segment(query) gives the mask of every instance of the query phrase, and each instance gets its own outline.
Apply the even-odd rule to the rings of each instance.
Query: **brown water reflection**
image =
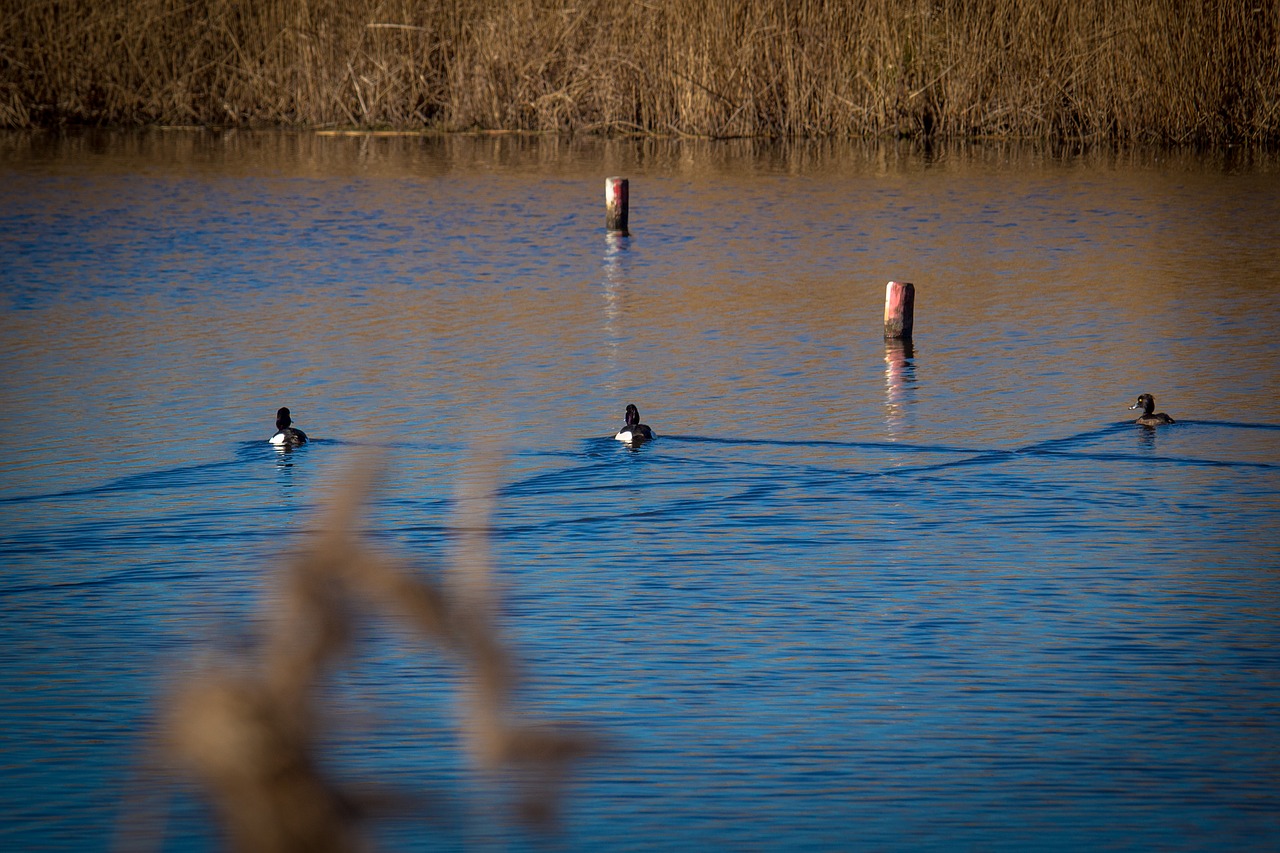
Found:
[[[1190,151],[1048,152],[1014,146],[923,148],[905,144],[621,142],[524,137],[326,137],[300,133],[160,133],[2,137],[15,194],[4,236],[13,266],[8,292],[41,304],[38,315],[5,314],[4,331],[15,370],[83,375],[85,353],[130,365],[112,399],[171,384],[161,365],[197,355],[181,372],[209,372],[190,386],[227,388],[221,406],[259,410],[288,395],[322,421],[459,431],[458,411],[492,423],[523,419],[532,432],[578,424],[588,431],[628,393],[659,396],[664,420],[693,435],[715,431],[729,418],[744,435],[876,436],[883,427],[867,372],[874,355],[883,283],[895,277],[917,280],[921,298],[914,343],[926,354],[930,379],[917,404],[981,433],[1026,437],[1045,423],[1073,428],[1117,415],[1110,404],[1150,389],[1192,417],[1227,418],[1247,409],[1273,420],[1268,390],[1278,378],[1268,342],[1275,321],[1280,171],[1271,155],[1241,150],[1207,157]],[[587,190],[603,171],[634,175],[631,239],[602,234],[599,193]],[[100,419],[93,392],[75,405],[55,394],[43,403],[58,419]],[[11,435],[33,428],[18,404]],[[57,292],[27,297],[33,276]],[[412,413],[411,399],[431,400],[435,414]],[[266,364],[279,365],[265,387],[253,377]],[[1035,400],[1038,423],[1026,429],[1026,399]],[[49,328],[60,336],[56,355],[46,347]],[[31,192],[62,179],[53,195]],[[139,407],[166,407],[148,396]]]

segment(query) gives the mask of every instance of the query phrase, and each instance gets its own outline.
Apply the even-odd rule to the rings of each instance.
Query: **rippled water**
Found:
[[[502,628],[525,666],[522,705],[535,717],[583,722],[612,744],[569,788],[557,843],[569,849],[1258,848],[1280,844],[1280,358],[1280,161],[1270,155],[1159,152],[1074,156],[995,147],[930,151],[880,146],[572,142],[512,137],[440,139],[157,133],[0,138],[0,567],[1,844],[8,849],[108,849],[117,823],[157,822],[161,849],[209,849],[218,836],[191,789],[148,776],[148,729],[159,695],[209,651],[238,646],[259,622],[275,569],[308,526],[312,508],[360,447],[376,447],[388,471],[369,528],[385,547],[429,565],[445,553],[451,496],[477,436],[501,437],[507,450],[494,546],[507,597]],[[441,822],[393,818],[373,831],[383,849],[523,845],[527,839],[465,768],[450,719],[458,670],[393,624],[370,624],[360,657],[330,684],[332,774],[346,780],[445,790],[462,812]],[[886,280],[915,281],[918,318],[910,348],[884,344],[879,323]],[[604,234],[603,177],[631,178],[631,237]],[[607,437],[634,401],[660,438],[633,453]],[[315,441],[284,456],[266,445],[280,404]],[[1125,421],[1144,390],[1179,423],[1153,432]]]

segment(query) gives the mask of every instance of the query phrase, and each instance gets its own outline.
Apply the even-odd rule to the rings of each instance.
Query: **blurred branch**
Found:
[[[480,452],[458,489],[454,522],[454,553],[443,584],[436,584],[406,564],[370,550],[358,533],[362,509],[368,504],[380,472],[370,458],[359,460],[321,509],[315,530],[285,570],[269,628],[256,661],[241,668],[225,667],[207,670],[176,690],[166,710],[164,731],[168,754],[198,777],[217,807],[234,849],[256,853],[357,850],[366,847],[358,826],[367,809],[320,771],[317,753],[318,683],[328,667],[352,657],[353,613],[366,610],[408,621],[430,643],[459,655],[467,669],[462,730],[474,762],[486,771],[517,769],[526,786],[516,814],[543,825],[554,816],[559,782],[569,762],[593,751],[593,739],[585,734],[523,723],[511,704],[515,679],[510,654],[500,640],[495,623],[497,599],[490,549],[491,523],[500,464],[496,452]]]

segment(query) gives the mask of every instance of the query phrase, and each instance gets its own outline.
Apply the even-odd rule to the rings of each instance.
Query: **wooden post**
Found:
[[[884,321],[884,334],[887,339],[905,338],[909,339],[912,335],[914,302],[914,284],[907,282],[889,281],[886,290]]]
[[[606,181],[606,229],[610,232],[614,232],[624,234],[628,234],[628,180],[620,177],[608,177]]]

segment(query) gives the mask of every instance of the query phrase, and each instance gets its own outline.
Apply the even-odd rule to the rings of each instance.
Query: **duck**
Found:
[[[277,433],[269,440],[272,445],[287,449],[295,448],[307,442],[307,437],[304,432],[291,426],[291,419],[290,410],[286,407],[282,407],[277,411],[276,425]]]
[[[650,426],[641,423],[638,408],[633,404],[628,404],[625,411],[625,425],[613,436],[616,440],[632,444],[636,444],[655,438]]]
[[[1155,404],[1153,395],[1144,393],[1139,395],[1134,405],[1129,408],[1133,410],[1141,409],[1143,414],[1135,420],[1135,424],[1151,427],[1175,423],[1174,419],[1164,412],[1154,413]]]

